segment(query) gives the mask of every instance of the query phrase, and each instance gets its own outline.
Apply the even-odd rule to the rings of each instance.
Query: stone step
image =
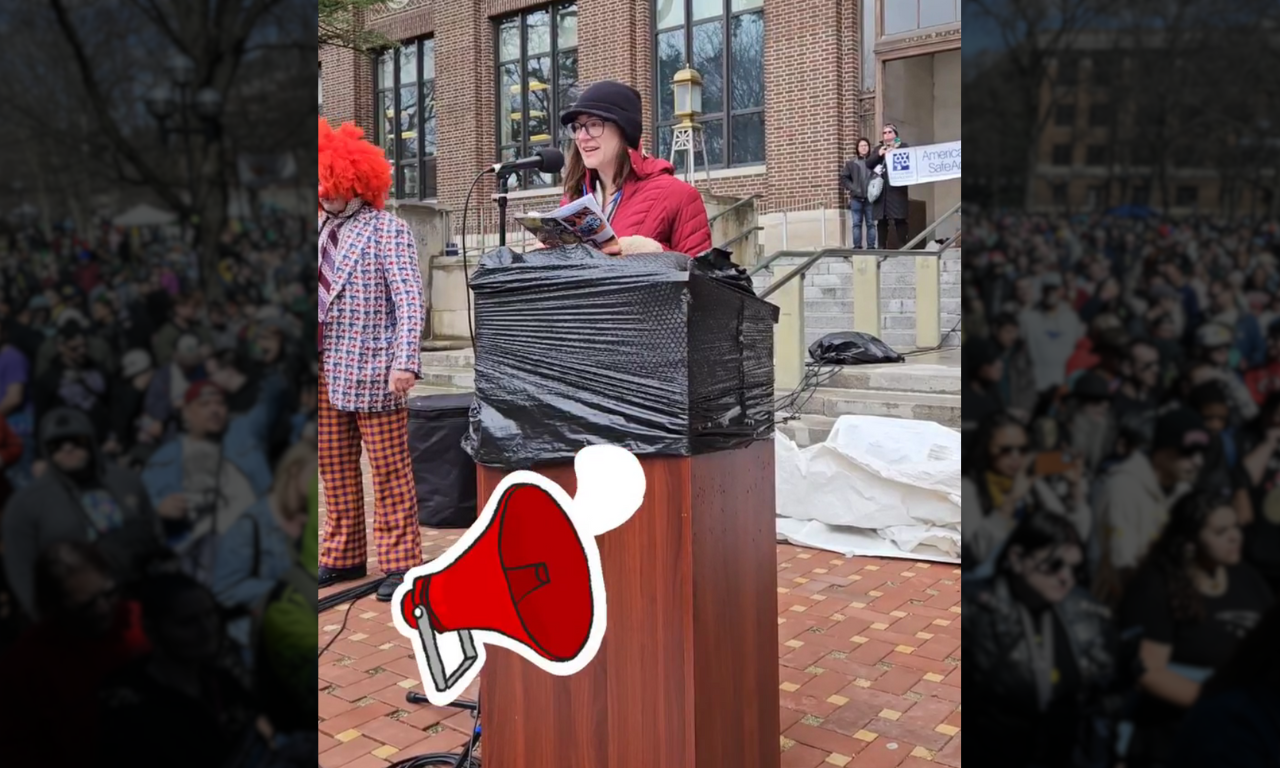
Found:
[[[778,426],[778,430],[794,441],[801,448],[824,442],[834,427],[836,419],[814,414],[800,414],[798,417]]]
[[[474,366],[474,351],[468,347],[463,349],[443,351],[424,352],[421,356],[421,363],[424,368],[441,369],[464,369],[469,372]]]
[[[474,390],[474,373],[471,367],[449,367],[423,366],[421,384],[427,386],[463,390]]]
[[[911,363],[887,365],[845,366],[819,375],[823,388],[867,391],[957,395],[961,395],[961,369],[953,366]]]
[[[843,415],[867,415],[910,419],[936,422],[951,428],[961,428],[961,395],[819,388],[802,408],[802,412],[836,418]]]
[[[443,394],[457,394],[472,391],[468,388],[444,387],[435,386],[419,383],[410,392],[410,397],[418,397]]]

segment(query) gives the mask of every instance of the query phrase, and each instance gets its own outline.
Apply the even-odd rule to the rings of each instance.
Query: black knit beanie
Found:
[[[637,90],[623,83],[612,81],[604,81],[593,84],[584,91],[579,98],[561,117],[561,124],[567,126],[583,115],[594,116],[618,125],[631,149],[638,149],[641,141],[643,120],[641,95]]]

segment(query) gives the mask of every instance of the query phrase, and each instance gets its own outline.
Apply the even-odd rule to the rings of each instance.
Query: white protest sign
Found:
[[[896,187],[930,183],[961,178],[961,141],[947,143],[907,147],[894,150],[889,153],[889,183]]]

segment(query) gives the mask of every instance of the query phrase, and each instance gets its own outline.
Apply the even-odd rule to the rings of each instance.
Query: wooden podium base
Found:
[[[591,665],[573,677],[555,677],[501,648],[490,648],[481,674],[483,761],[490,768],[779,768],[775,501],[773,441],[760,441],[741,449],[690,458],[654,458],[641,460],[648,480],[645,503],[627,523],[597,539],[607,588],[608,628],[601,649]],[[572,495],[576,489],[572,464],[538,469]],[[479,467],[479,498],[483,504],[507,472]]]

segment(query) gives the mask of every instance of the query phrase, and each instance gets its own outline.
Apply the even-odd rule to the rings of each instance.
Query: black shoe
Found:
[[[377,592],[377,599],[382,602],[390,602],[392,599],[397,588],[404,582],[405,573],[388,573],[379,585]]]
[[[367,571],[366,566],[359,566],[341,569],[320,566],[318,570],[318,579],[319,587],[324,588],[341,582],[358,580],[366,577]]]

